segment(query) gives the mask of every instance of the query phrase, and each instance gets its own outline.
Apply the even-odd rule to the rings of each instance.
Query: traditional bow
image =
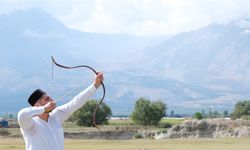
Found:
[[[96,70],[91,67],[87,65],[80,65],[71,67],[62,65],[57,63],[53,57],[52,55],[51,57],[52,61],[52,65],[54,64],[59,67],[67,69],[83,68],[87,68],[91,70],[97,75],[98,73]],[[100,101],[97,105],[93,114],[93,125],[98,129],[99,129],[97,125],[96,124],[96,113],[99,107],[103,101],[105,96],[105,86],[103,82],[101,80],[101,84],[103,89],[103,95]],[[53,69],[52,71],[52,76],[53,74]]]

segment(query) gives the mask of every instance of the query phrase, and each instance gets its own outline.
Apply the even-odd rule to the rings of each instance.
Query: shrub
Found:
[[[98,103],[96,100],[92,100],[90,101],[89,101],[81,108],[74,113],[69,119],[69,121],[74,121],[78,124],[76,125],[85,126],[92,126],[93,124],[93,114]],[[111,117],[112,113],[110,107],[108,106],[104,103],[102,103],[99,107],[99,108],[96,113],[96,124],[99,125],[106,124],[108,123],[108,119]]]
[[[245,115],[248,116],[250,116],[250,100],[246,101],[241,101],[237,102],[235,106],[234,111],[231,115],[231,118],[240,118]]]
[[[158,125],[161,119],[166,115],[166,111],[167,107],[166,104],[160,101],[156,101],[152,102],[149,100],[143,98],[139,98],[141,99],[137,100],[135,106],[134,111],[133,111],[131,116],[132,120],[138,124],[143,125]]]
[[[143,135],[140,133],[136,132],[134,135],[134,138],[137,139],[143,139]]]
[[[195,118],[199,120],[203,119],[202,114],[200,112],[196,112],[195,114]]]

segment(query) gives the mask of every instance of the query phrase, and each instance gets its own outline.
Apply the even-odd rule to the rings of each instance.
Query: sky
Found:
[[[250,0],[66,0],[0,0],[0,15],[7,14],[17,10],[22,10],[34,8],[41,8],[55,17],[68,27],[86,32],[103,33],[118,33],[143,36],[171,35],[198,29],[199,28],[214,23],[221,23],[225,24],[238,19],[250,18]]]

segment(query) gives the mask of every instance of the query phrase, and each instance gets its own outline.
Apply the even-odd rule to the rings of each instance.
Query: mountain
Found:
[[[162,100],[168,104],[168,111],[173,110],[180,113],[191,113],[198,111],[212,109],[222,111],[227,110],[231,111],[235,103],[239,100],[249,98],[250,83],[250,52],[249,48],[250,28],[250,24],[248,20],[237,20],[227,24],[212,24],[197,30],[183,33],[169,37],[142,37],[119,34],[104,34],[83,32],[71,29],[67,27],[51,15],[39,9],[32,9],[24,11],[18,11],[8,15],[0,16],[0,84],[0,112],[16,112],[20,109],[28,105],[26,101],[30,93],[37,88],[42,88],[55,99],[69,92],[73,88],[83,84],[82,89],[90,84],[93,79],[93,73],[87,69],[69,70],[65,70],[60,68],[54,67],[54,77],[52,81],[51,76],[51,63],[50,56],[54,56],[57,61],[65,65],[72,66],[86,64],[104,72],[105,76],[106,94],[105,101],[112,109],[114,115],[122,114],[129,115],[133,109],[135,101],[140,97],[144,97],[153,100]],[[61,104],[66,102],[81,90],[78,89],[64,98],[59,99],[58,103]],[[99,98],[102,94],[102,90],[98,90],[95,98]]]
[[[67,71],[55,68],[55,80],[56,81],[51,81],[51,61],[50,57],[53,55],[58,62],[68,65],[75,65],[86,64],[92,66],[97,69],[104,71],[106,76],[112,78],[112,72],[119,70],[125,70],[131,54],[150,45],[155,45],[168,37],[142,37],[120,34],[103,34],[83,32],[71,29],[67,27],[51,15],[40,9],[31,9],[29,10],[19,11],[6,15],[0,16],[0,73],[1,71],[0,78],[0,98],[2,101],[2,105],[0,105],[0,112],[15,112],[24,106],[27,106],[26,101],[27,97],[34,89],[39,87],[47,90],[55,95],[59,95],[82,82],[82,80],[93,80],[91,72],[82,70],[78,71],[73,71],[75,73],[67,73],[72,71]],[[59,90],[51,89],[52,83],[53,82],[53,87],[55,87]],[[87,76],[91,76],[91,78],[87,78]]]
[[[70,29],[65,26],[51,15],[39,9],[32,9],[25,11],[18,11],[8,15],[0,16],[1,34],[0,38],[1,42],[2,62],[21,60],[24,66],[28,64],[28,62],[32,61],[40,63],[37,59],[37,57],[46,58],[52,54],[62,57],[65,59],[69,57],[79,60],[93,60],[93,58],[97,61],[101,59],[106,61],[111,60],[119,60],[119,56],[126,56],[133,52],[146,47],[149,45],[154,45],[166,37],[160,37],[148,38],[117,34],[106,34],[88,33]]]
[[[248,71],[250,51],[249,50],[249,45],[250,35],[247,28],[242,28],[238,27],[235,22],[227,25],[223,25],[213,24],[195,31],[181,34],[173,37],[173,38],[163,42],[155,47],[144,50],[143,53],[147,57],[148,66],[157,66],[157,70],[159,69],[167,71],[178,71],[182,70],[183,74],[178,79],[184,80],[188,80],[193,82],[197,82],[197,75],[199,80],[204,77],[208,78],[208,75],[215,76],[210,73],[216,74],[216,78],[222,77],[224,79],[236,79],[237,77],[233,73],[238,74],[239,69],[245,73],[242,74],[246,75],[241,79],[245,79],[249,76]],[[227,72],[234,71],[231,74]]]
[[[212,24],[194,31],[183,33],[166,40],[153,47],[147,48],[135,54],[136,57],[140,57],[138,64],[144,63],[144,68],[142,69],[147,74],[156,74],[163,78],[181,81],[190,85],[190,87],[197,86],[209,89],[205,97],[200,97],[201,92],[191,91],[185,96],[186,100],[174,107],[183,106],[187,106],[191,107],[196,105],[203,108],[214,107],[224,107],[224,109],[233,109],[233,105],[236,101],[244,99],[249,99],[250,95],[249,93],[250,89],[250,43],[249,45],[250,37],[250,21],[246,19],[244,20],[237,20],[225,25],[221,24]],[[193,100],[188,99],[188,95],[195,95]],[[210,96],[215,94],[214,98]]]

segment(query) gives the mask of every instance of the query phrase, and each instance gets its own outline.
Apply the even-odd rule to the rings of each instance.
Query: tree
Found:
[[[174,117],[175,115],[175,114],[174,110],[171,110],[170,113],[170,117]]]
[[[221,117],[221,115],[217,110],[213,111],[210,109],[209,108],[209,112],[207,116],[209,118],[216,118]]]
[[[76,125],[85,126],[92,126],[93,124],[93,114],[96,107],[98,103],[96,100],[90,100],[81,108],[74,113],[69,119],[70,121],[74,121],[78,124]],[[112,113],[110,107],[108,106],[104,103],[102,103],[99,107],[99,108],[96,113],[96,124],[107,124],[108,119],[111,117]]]
[[[195,118],[199,120],[203,119],[203,117],[201,113],[200,112],[196,112],[195,114]]]
[[[237,102],[235,106],[234,111],[231,115],[232,118],[240,118],[245,115],[245,116],[249,116],[250,114],[250,100],[245,100],[247,101],[241,101]]]
[[[228,110],[225,110],[223,114],[224,117],[229,117],[229,115]]]
[[[213,118],[217,118],[221,116],[221,115],[218,111],[214,111],[213,114]]]
[[[166,114],[167,105],[164,103],[160,101],[150,102],[152,101],[142,98],[141,98],[136,101],[136,102],[134,110],[131,115],[132,120],[138,124],[145,125],[158,125],[162,117],[164,117]]]

